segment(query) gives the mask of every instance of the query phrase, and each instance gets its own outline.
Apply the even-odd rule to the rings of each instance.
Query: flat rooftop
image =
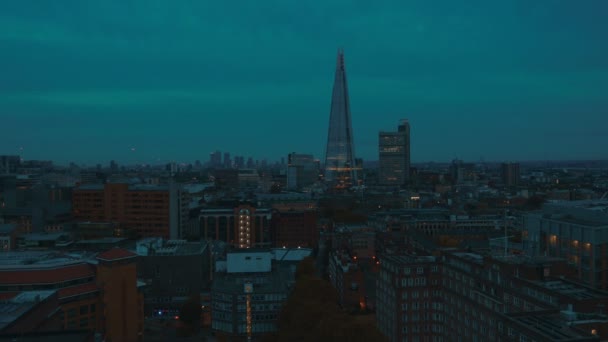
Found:
[[[566,296],[570,297],[577,300],[594,299],[607,298],[608,294],[603,292],[599,291],[580,285],[562,280],[551,280],[549,281],[539,282],[535,282],[535,283],[560,294]]]
[[[21,293],[10,299],[0,301],[0,331],[36,306],[38,302],[43,300],[54,294],[56,291],[26,291]]]
[[[431,263],[436,261],[436,258],[433,256],[425,256],[405,255],[386,255],[388,256],[383,256],[381,262],[390,261],[398,264],[417,263]]]
[[[62,253],[55,251],[10,251],[6,252],[0,253],[0,268],[5,269],[42,268],[49,268],[73,264],[82,263],[94,257],[94,253],[87,253],[85,252],[80,254],[74,253]]]
[[[598,200],[587,200],[571,201],[567,201],[552,203],[548,204],[548,206],[555,207],[562,207],[579,208],[591,210],[608,212],[608,200],[596,199]]]
[[[292,271],[289,267],[282,266],[274,264],[271,272],[241,274],[243,273],[231,273],[215,272],[212,288],[212,292],[228,293],[235,294],[244,294],[244,282],[253,282],[253,294],[276,293],[287,293],[290,285],[293,281],[294,277]],[[295,267],[293,270],[295,272]]]
[[[451,253],[451,254],[460,258],[468,260],[478,264],[483,264],[483,256],[479,254],[474,253],[460,252],[453,252],[455,253]]]
[[[528,312],[524,315],[518,316],[509,316],[509,318],[526,327],[526,328],[544,336],[549,340],[554,341],[566,341],[590,339],[594,337],[590,334],[586,334],[582,331],[571,327],[565,321],[559,314],[551,313],[542,313]]]

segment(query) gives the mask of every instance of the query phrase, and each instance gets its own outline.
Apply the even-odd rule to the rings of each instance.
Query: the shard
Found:
[[[332,96],[328,136],[326,151],[324,178],[332,190],[346,190],[357,184],[357,166],[355,162],[355,153],[348,92],[343,49],[338,51],[336,70]]]

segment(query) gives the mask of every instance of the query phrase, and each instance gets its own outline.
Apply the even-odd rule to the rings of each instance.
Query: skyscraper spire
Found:
[[[344,59],[344,54],[342,49],[338,49],[337,61],[330,113],[330,117],[325,164],[325,179],[333,189],[347,189],[356,184],[357,180],[357,168],[355,164],[355,157],[349,100]]]

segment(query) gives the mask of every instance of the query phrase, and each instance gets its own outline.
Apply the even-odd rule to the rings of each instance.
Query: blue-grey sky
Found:
[[[7,0],[0,3],[0,154],[20,153],[27,159],[107,163],[111,159],[126,162],[207,161],[210,152],[217,149],[235,154],[275,160],[291,152],[312,153],[321,159],[324,154],[337,47],[344,47],[357,155],[367,160],[377,160],[378,130],[394,130],[402,117],[411,120],[412,161],[446,161],[456,157],[467,160],[608,159],[608,0],[402,1],[321,0],[307,1],[285,0],[266,1],[150,0]]]

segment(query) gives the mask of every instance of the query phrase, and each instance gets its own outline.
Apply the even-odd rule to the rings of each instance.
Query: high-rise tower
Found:
[[[406,185],[410,178],[410,126],[408,120],[402,120],[398,128],[397,132],[379,132],[379,183],[385,185]]]
[[[329,183],[332,189],[337,190],[347,189],[357,184],[357,166],[355,163],[355,157],[349,100],[344,60],[343,49],[338,50],[337,61],[332,97],[326,154],[325,165],[325,181]]]

